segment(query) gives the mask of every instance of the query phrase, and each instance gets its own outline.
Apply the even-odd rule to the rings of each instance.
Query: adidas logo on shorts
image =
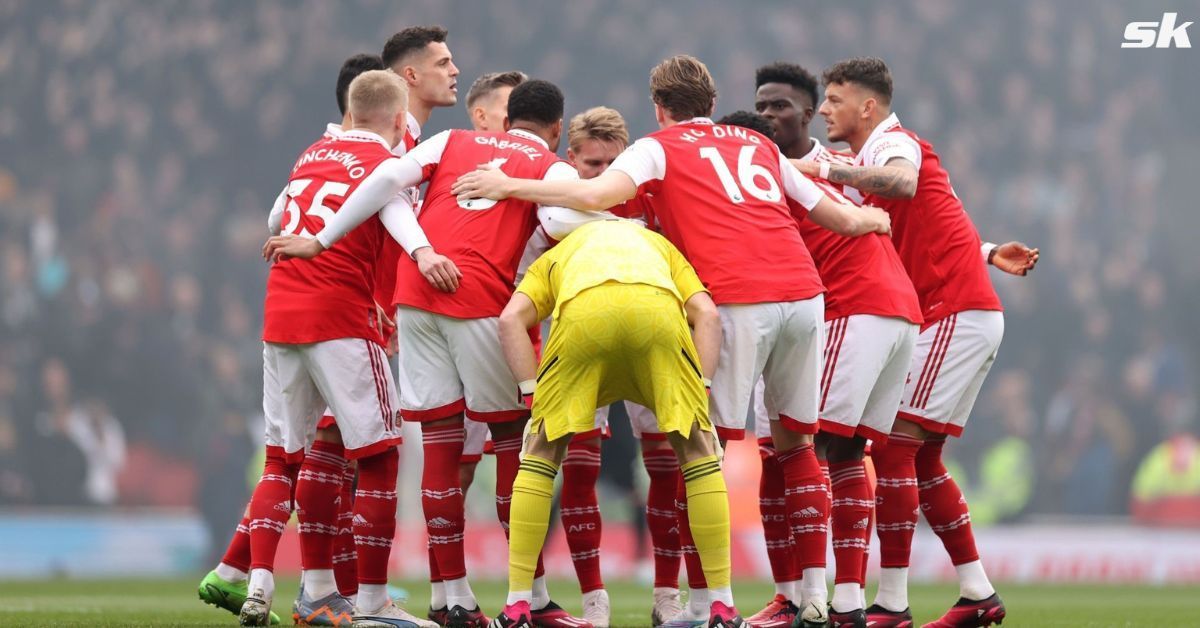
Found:
[[[822,516],[821,512],[814,507],[809,506],[796,513],[792,514],[794,518],[814,518]]]
[[[362,514],[355,514],[352,520],[352,525],[369,525],[369,523],[366,519]]]
[[[427,526],[433,528],[448,528],[454,525],[451,521],[442,517],[436,517],[427,521]]]
[[[864,518],[857,522],[853,525],[853,529],[866,529],[869,524],[869,518]]]

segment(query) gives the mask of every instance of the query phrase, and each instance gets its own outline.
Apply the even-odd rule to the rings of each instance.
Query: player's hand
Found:
[[[890,215],[884,210],[874,206],[869,205],[865,205],[861,208],[873,225],[872,232],[884,235],[891,235],[891,226]]]
[[[430,247],[423,247],[414,252],[414,258],[418,265],[419,270],[431,285],[444,292],[452,293],[457,290],[462,273],[450,259],[437,253]]]
[[[393,330],[389,336],[386,336],[387,340],[385,348],[385,355],[390,359],[398,354],[398,334]]]
[[[394,332],[396,328],[394,321],[388,317],[387,312],[381,305],[376,302],[375,307],[376,316],[379,333],[386,338]]]
[[[813,177],[819,177],[820,165],[818,162],[811,160],[790,159],[789,161],[803,174]]]
[[[278,262],[291,257],[310,259],[320,254],[326,249],[316,238],[293,235],[285,235],[270,237],[264,245],[262,252],[263,258],[271,262]]]
[[[465,201],[470,199],[483,198],[494,200],[502,200],[510,196],[509,184],[511,180],[505,173],[498,168],[490,168],[486,165],[482,165],[477,170],[463,174],[452,184],[451,193],[457,195],[459,201]]]
[[[1025,276],[1029,271],[1033,270],[1040,256],[1040,251],[1036,248],[1030,248],[1021,242],[1013,241],[999,245],[995,250],[991,260],[992,265],[1010,274],[1021,276]]]

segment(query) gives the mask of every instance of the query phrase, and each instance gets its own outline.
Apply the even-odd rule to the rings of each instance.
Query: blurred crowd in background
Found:
[[[476,75],[515,68],[563,86],[569,114],[607,104],[624,112],[635,137],[654,129],[645,81],[650,66],[669,53],[688,52],[709,63],[721,90],[717,114],[752,108],[755,67],[782,58],[814,71],[849,55],[880,55],[890,64],[896,84],[893,106],[907,126],[935,144],[984,240],[1019,239],[1043,250],[1037,271],[1025,280],[992,273],[1007,309],[1005,342],[964,438],[952,445],[978,521],[1011,521],[1041,515],[1125,515],[1154,520],[1153,500],[1182,491],[1200,496],[1196,398],[1200,285],[1194,205],[1197,76],[1176,51],[1121,51],[1124,23],[1161,14],[1153,3],[1088,2],[1081,8],[1028,1],[980,4],[945,1],[816,3],[640,2],[292,2],[0,2],[0,506],[191,506],[240,509],[260,428],[261,306],[267,267],[259,257],[267,212],[297,153],[338,117],[333,92],[337,67],[351,53],[378,52],[388,35],[411,24],[444,23],[459,68],[460,101]],[[636,460],[626,430],[618,430],[605,476],[623,478]],[[469,124],[462,106],[436,112],[424,134]],[[812,132],[822,138],[825,124],[817,117]]]

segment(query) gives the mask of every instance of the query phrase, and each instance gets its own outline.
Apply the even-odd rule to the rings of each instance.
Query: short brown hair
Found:
[[[835,63],[823,73],[823,85],[852,83],[863,87],[873,92],[886,104],[890,104],[893,91],[893,84],[889,69],[883,60],[877,57],[856,57]]]
[[[617,142],[623,147],[628,145],[629,135],[624,119],[618,111],[609,107],[599,106],[587,110],[573,117],[569,123],[568,132],[568,146],[573,150],[578,150],[585,140],[591,139],[603,142]]]
[[[717,93],[715,83],[705,64],[698,59],[688,55],[677,55],[664,60],[651,70],[650,77],[651,100],[665,109],[674,120],[682,122],[691,118],[709,116],[713,110]]]
[[[520,71],[510,71],[506,72],[488,73],[477,78],[473,83],[467,95],[466,104],[468,111],[481,99],[488,96],[501,87],[515,87],[528,79],[527,75]]]
[[[385,121],[393,117],[398,113],[407,109],[408,99],[408,89],[406,83],[395,73],[384,70],[371,70],[361,74],[351,82],[348,91],[349,111],[355,124],[368,124]]]

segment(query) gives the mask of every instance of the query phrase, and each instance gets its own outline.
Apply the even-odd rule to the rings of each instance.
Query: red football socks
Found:
[[[600,567],[601,518],[596,491],[601,462],[601,452],[598,446],[571,444],[561,467],[563,476],[560,513],[572,561],[583,593],[604,588]]]
[[[869,493],[863,461],[848,461],[830,464],[832,491],[831,526],[833,552],[835,557],[835,584],[856,583],[862,587],[865,583],[862,579],[865,554],[873,505]]]
[[[939,536],[954,565],[960,565],[978,560],[979,556],[973,535],[967,503],[960,489],[943,464],[941,457],[945,441],[941,439],[925,441],[916,456],[916,472],[921,510],[933,531]]]
[[[316,440],[301,465],[297,478],[295,495],[300,537],[301,566],[304,570],[333,569],[334,544],[339,532],[338,521],[338,500],[341,492],[345,463],[343,446],[339,444]]]
[[[245,514],[239,523],[223,557],[221,562],[243,572],[248,572],[250,568],[251,557],[250,553],[249,516]]]
[[[886,442],[872,442],[872,460],[877,474],[876,491],[876,529],[880,544],[881,568],[901,568],[908,567],[913,535],[916,528],[919,505],[915,462],[918,451],[922,444],[922,440],[900,433],[892,433]]]
[[[777,454],[778,462],[783,472],[785,487],[785,502],[793,538],[797,548],[798,565],[801,570],[811,568],[824,568],[826,564],[826,546],[828,537],[829,501],[824,474],[817,458],[812,444],[806,444]]]
[[[248,528],[251,552],[251,568],[272,571],[278,543],[291,516],[293,505],[293,489],[300,464],[288,464],[282,454],[275,454],[268,451],[262,476],[251,497]]]
[[[338,501],[337,524],[339,528],[337,537],[334,542],[333,567],[339,593],[345,596],[353,596],[358,592],[357,571],[357,551],[354,543],[352,523],[353,517],[353,498],[356,468],[348,463],[344,468]]]
[[[772,446],[769,453],[763,450],[762,467],[759,489],[759,506],[766,542],[767,554],[773,578],[776,583],[796,582],[801,579],[802,573],[798,566],[794,543],[788,520],[785,493],[784,477],[775,453]]]
[[[653,547],[654,565],[654,587],[678,589],[681,558],[678,512],[675,507],[676,494],[680,480],[680,469],[676,455],[671,448],[643,451],[643,463],[650,478],[646,506],[646,521]]]
[[[357,551],[358,583],[364,585],[378,585],[387,583],[387,567],[396,526],[396,512],[397,498],[396,489],[399,455],[397,447],[389,447],[381,453],[358,459],[359,477],[358,487],[355,493],[353,525],[354,539]],[[457,474],[453,474],[454,479],[457,483]]]
[[[422,502],[430,545],[435,553],[439,576],[445,580],[453,580],[465,577],[466,573],[463,544],[464,520],[463,494],[459,482],[459,462],[463,451],[464,435],[463,424],[435,426],[422,424],[424,463],[422,478]],[[360,467],[360,485],[362,478],[362,472]]]
[[[677,511],[680,546],[684,561],[686,565],[689,588],[693,590],[708,588],[698,551],[695,546],[690,527],[686,487],[681,471],[677,476],[677,490],[675,500],[675,506]]]

